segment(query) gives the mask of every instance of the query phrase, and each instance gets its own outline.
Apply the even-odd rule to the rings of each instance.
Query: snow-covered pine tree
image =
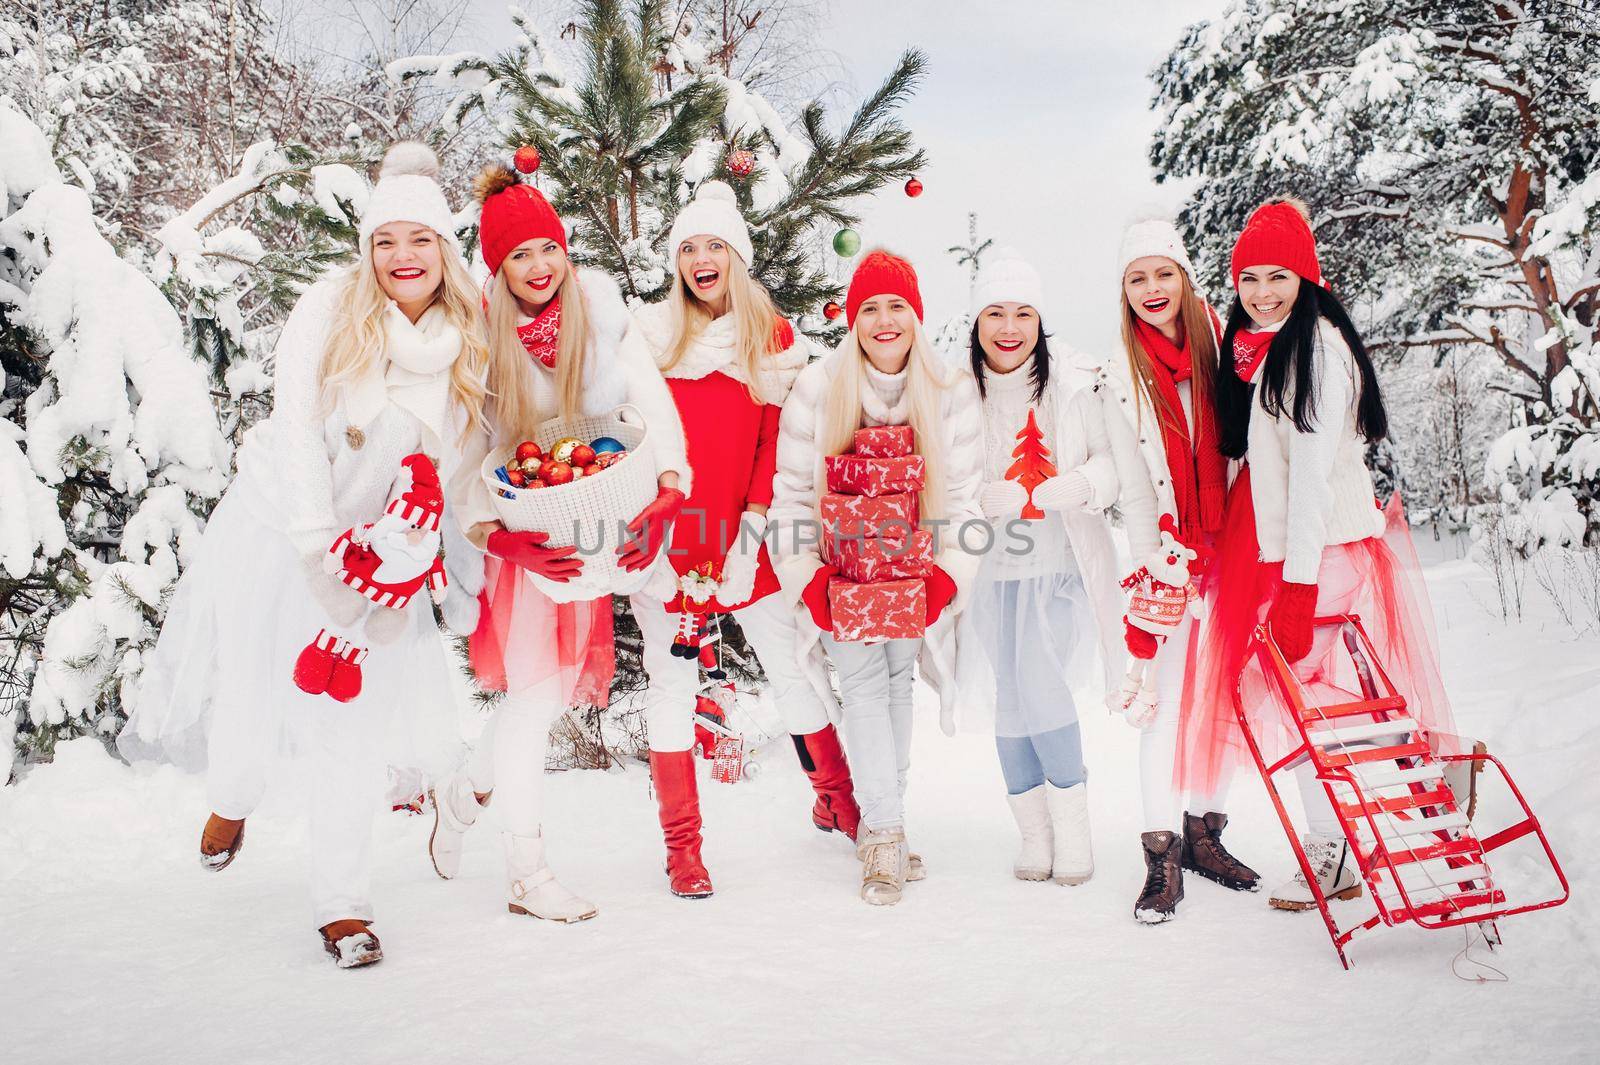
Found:
[[[1209,288],[1224,290],[1228,248],[1253,205],[1289,192],[1310,203],[1327,275],[1393,373],[1407,362],[1456,351],[1493,362],[1515,428],[1491,454],[1491,467],[1536,512],[1537,540],[1600,539],[1600,480],[1595,335],[1600,294],[1600,11],[1561,0],[1473,3],[1432,0],[1400,6],[1375,0],[1236,0],[1218,21],[1193,24],[1153,74],[1161,120],[1149,153],[1157,177],[1199,180],[1181,221]]]
[[[63,734],[114,734],[183,557],[196,544],[201,516],[224,487],[230,458],[210,398],[204,366],[191,359],[179,318],[158,288],[136,266],[121,258],[101,233],[85,190],[64,180],[45,134],[7,101],[0,100],[0,141],[8,145],[0,172],[0,365],[5,369],[0,469],[7,504],[0,528],[0,650],[6,656],[0,678],[0,734],[16,731],[19,749],[46,752]]]
[[[841,290],[827,272],[823,246],[835,229],[859,223],[853,202],[918,170],[925,158],[895,114],[922,74],[923,58],[914,51],[902,55],[892,73],[837,132],[818,101],[802,108],[797,135],[766,100],[733,76],[689,15],[674,23],[661,0],[585,0],[568,30],[575,39],[578,74],[571,77],[552,43],[522,11],[512,9],[521,36],[498,58],[464,54],[416,57],[391,65],[392,77],[454,84],[461,88],[450,121],[485,108],[502,133],[507,150],[529,143],[542,155],[537,180],[561,214],[575,224],[574,258],[607,269],[631,297],[650,301],[664,294],[670,271],[662,245],[678,210],[701,181],[714,177],[729,180],[751,225],[756,257],[751,269],[789,316],[813,315]],[[827,328],[818,314],[804,325],[819,332]]]

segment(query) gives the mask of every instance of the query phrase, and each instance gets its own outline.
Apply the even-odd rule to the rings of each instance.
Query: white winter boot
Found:
[[[908,852],[903,831],[898,829],[884,831],[865,831],[858,840],[857,853],[863,864],[861,894],[864,901],[874,905],[892,905],[900,901],[908,872]]]
[[[1054,861],[1054,836],[1049,805],[1044,784],[1017,795],[1007,796],[1021,835],[1021,847],[1013,869],[1016,878],[1027,881],[1045,881],[1051,878]]]
[[[1308,862],[1321,885],[1324,896],[1329,899],[1348,900],[1358,898],[1363,892],[1354,862],[1349,859],[1347,841],[1342,837],[1306,834],[1301,841]],[[1293,878],[1272,892],[1268,905],[1282,910],[1303,911],[1314,907],[1316,902],[1303,873],[1298,871]]]
[[[435,823],[429,841],[429,851],[436,873],[443,879],[453,879],[458,875],[465,834],[476,821],[483,809],[466,774],[458,771],[428,794],[435,811]]]
[[[508,879],[508,908],[511,913],[535,917],[560,923],[572,923],[596,917],[597,910],[592,904],[563,887],[546,864],[542,836],[516,836],[504,832]]]
[[[1053,837],[1052,878],[1057,884],[1080,885],[1092,878],[1094,869],[1086,785],[1082,783],[1063,789],[1046,782],[1044,787]]]

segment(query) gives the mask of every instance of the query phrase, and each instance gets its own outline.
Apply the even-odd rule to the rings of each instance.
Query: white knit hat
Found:
[[[1040,311],[1043,298],[1042,284],[1038,272],[1012,247],[1001,247],[994,250],[988,261],[981,266],[974,283],[972,294],[971,315],[975,319],[984,308],[992,304],[1010,302],[1029,305]]]
[[[433,229],[459,252],[460,246],[455,231],[453,215],[435,178],[440,170],[439,159],[429,147],[417,141],[401,141],[390,147],[384,157],[378,178],[361,218],[359,229],[360,247],[366,250],[374,230],[389,223],[403,221],[421,224]]]
[[[713,180],[700,183],[692,200],[679,211],[669,235],[668,246],[676,273],[676,250],[685,239],[702,234],[722,239],[739,254],[747,268],[753,267],[753,248],[747,224],[738,207],[733,189],[725,182]]]
[[[1128,225],[1124,232],[1117,269],[1118,281],[1133,261],[1146,256],[1160,256],[1174,260],[1188,277],[1191,283],[1195,281],[1194,270],[1180,233],[1169,218],[1158,217],[1139,220]]]

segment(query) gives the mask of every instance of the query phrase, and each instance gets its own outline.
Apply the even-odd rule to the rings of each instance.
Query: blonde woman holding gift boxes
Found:
[[[981,645],[992,669],[996,744],[1011,807],[1022,838],[1013,874],[1020,879],[1078,885],[1094,874],[1086,777],[1076,706],[1068,681],[1083,679],[1098,657],[1096,680],[1110,688],[1125,657],[1118,564],[1104,509],[1117,502],[1127,520],[1153,525],[1155,500],[1146,477],[1130,475],[1139,459],[1127,421],[1108,409],[1093,371],[1069,353],[1053,353],[1041,323],[1042,285],[1034,268],[1004,248],[981,269],[974,287],[970,361],[982,396],[984,480],[979,496],[983,512],[996,526],[995,547],[985,555],[972,605],[960,619],[960,640]],[[971,670],[963,657],[963,684]]]
[[[921,659],[925,679],[938,685],[942,700],[953,700],[953,619],[969,593],[980,560],[964,546],[970,526],[983,524],[977,496],[982,470],[981,424],[976,386],[964,369],[943,366],[922,332],[922,303],[915,272],[908,262],[881,250],[863,256],[845,298],[849,331],[836,351],[802,371],[782,411],[771,525],[777,572],[785,597],[809,619],[808,643],[820,638],[839,676],[845,739],[862,818],[856,850],[862,862],[861,898],[875,905],[898,903],[905,882],[925,875],[920,861],[907,848],[904,803],[911,739],[913,666]],[[920,463],[920,490],[878,492],[870,485],[852,485],[856,492],[829,492],[828,459],[857,449],[858,429],[908,425]],[[840,546],[864,535],[900,536],[890,553],[909,565],[924,548],[929,555],[918,577],[887,579],[879,591],[840,576]],[[905,536],[904,518],[919,519],[924,529],[939,532],[931,548]],[[894,618],[894,626],[879,630],[861,627],[864,615]],[[825,555],[821,532],[831,519],[837,528]],[[848,515],[863,519],[868,528],[845,528]]]

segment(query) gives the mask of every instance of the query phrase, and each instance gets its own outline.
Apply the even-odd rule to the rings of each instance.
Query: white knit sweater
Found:
[[[1259,392],[1252,406],[1248,431],[1248,460],[1261,559],[1266,562],[1282,561],[1284,581],[1315,585],[1324,548],[1382,535],[1386,518],[1377,505],[1371,476],[1364,462],[1365,445],[1356,428],[1357,373],[1352,353],[1336,327],[1321,319],[1313,362],[1317,398],[1311,409],[1312,431],[1300,433],[1288,415],[1274,418],[1261,406]]]

